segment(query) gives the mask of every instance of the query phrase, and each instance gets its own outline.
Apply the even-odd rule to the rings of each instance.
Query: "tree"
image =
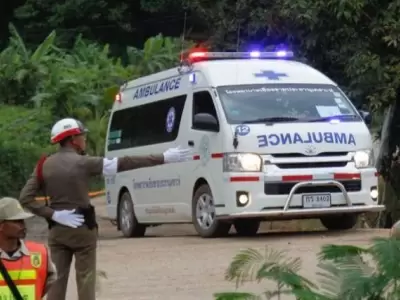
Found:
[[[61,2],[53,0],[45,1],[27,0],[24,4],[15,10],[15,23],[28,44],[35,44],[39,41],[45,38],[45,34],[56,28],[59,35],[59,44],[65,47],[73,45],[77,35],[82,34],[87,38],[97,41],[105,41],[109,38],[116,35],[122,37],[125,30],[130,30],[130,12],[128,4],[123,1],[112,1],[102,0],[98,1],[84,0],[74,0],[65,2]]]
[[[97,1],[91,0],[73,0],[62,3],[54,0],[45,1],[41,0],[27,0],[15,10],[15,17],[13,21],[28,45],[35,45],[46,37],[46,33],[56,29],[58,36],[58,45],[69,48],[74,44],[76,37],[81,34],[84,38],[104,44],[111,45],[110,50],[113,55],[118,57],[125,56],[124,49],[128,46],[141,47],[146,40],[162,31],[164,35],[179,37],[182,31],[184,13],[179,10],[180,5],[179,1],[170,1],[174,4],[167,13],[157,12],[157,1],[130,1],[120,0],[116,1],[104,0]],[[141,6],[145,6],[147,10],[143,10]]]

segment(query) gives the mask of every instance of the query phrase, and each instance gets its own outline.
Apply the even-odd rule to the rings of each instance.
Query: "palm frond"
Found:
[[[319,254],[320,262],[318,266],[320,270],[317,274],[319,278],[318,286],[297,273],[300,268],[300,260],[295,258],[288,259],[283,251],[266,248],[265,254],[253,249],[243,250],[236,255],[226,273],[226,278],[230,280],[236,279],[236,286],[245,281],[257,281],[268,280],[277,283],[277,289],[266,289],[259,298],[247,298],[251,294],[243,293],[223,293],[218,295],[228,297],[216,299],[262,299],[275,299],[285,294],[295,296],[297,300],[400,300],[400,267],[397,263],[400,259],[400,241],[388,238],[374,238],[372,246],[365,248],[348,245],[324,245]]]
[[[296,300],[337,300],[337,298],[333,298],[323,294],[321,294],[317,291],[313,290],[309,290],[301,288],[299,289],[295,289],[291,290],[291,295],[293,295],[294,296]]]
[[[235,292],[228,292],[224,293],[215,293],[214,295],[214,299],[217,300],[259,300],[261,299],[260,296],[251,293]]]
[[[240,252],[235,256],[226,273],[226,279],[231,280],[236,280],[236,287],[242,284],[246,281],[253,281],[255,280],[259,282],[266,279],[278,283],[278,289],[282,292],[281,290],[284,286],[290,289],[303,289],[310,290],[317,287],[310,281],[297,273],[301,267],[301,261],[297,258],[287,258],[284,251],[279,251],[270,248],[266,248],[264,254],[254,249],[247,249]],[[274,293],[277,291],[273,291],[270,293]]]
[[[321,250],[318,254],[318,259],[321,260],[336,260],[343,257],[354,256],[360,256],[358,255],[369,253],[369,251],[370,250],[359,247],[351,245],[335,245],[330,244],[322,246]]]
[[[400,280],[400,264],[397,262],[400,262],[400,241],[395,239],[387,238],[373,238],[373,245],[369,249],[369,250],[375,261],[378,269],[380,273],[385,275],[395,280]]]
[[[277,282],[279,287],[283,287],[284,286],[289,287],[292,289],[300,288],[307,289],[316,288],[316,286],[310,281],[304,277],[296,273],[299,269],[296,264],[294,269],[291,269],[290,266],[291,261],[288,263],[286,262],[280,265],[276,265],[269,268],[263,266],[259,271],[257,275],[257,280],[265,279],[269,279]],[[295,260],[295,264],[299,263],[301,260]]]
[[[246,281],[250,281],[254,279],[256,273],[260,268],[269,258],[264,257],[260,252],[254,249],[248,249],[240,251],[234,258],[226,272],[225,277],[226,279],[231,281],[236,279],[236,286]],[[276,258],[279,256],[273,253],[270,258]]]
[[[321,270],[318,274],[320,278],[319,282],[324,295],[335,299],[360,300],[365,296],[372,297],[364,299],[375,299],[376,296],[382,294],[386,284],[382,282],[382,278],[376,272],[376,268],[372,266],[360,255],[356,255],[351,253],[347,256],[339,257],[331,261],[322,262],[318,265]]]
[[[236,279],[236,284],[237,286],[241,284],[246,281],[252,281],[256,279],[259,280],[260,278],[260,269],[264,272],[277,265],[286,259],[283,251],[279,251],[269,248],[265,249],[264,255],[260,252],[254,249],[249,248],[241,251],[235,256],[226,273],[224,277],[228,280],[232,280]],[[291,261],[287,263],[287,267],[297,270],[299,266],[297,261],[293,262]]]

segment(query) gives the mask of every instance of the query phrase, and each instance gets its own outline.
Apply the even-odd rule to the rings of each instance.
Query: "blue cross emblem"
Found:
[[[174,107],[171,107],[168,112],[166,119],[166,129],[168,133],[171,133],[173,129],[175,120],[175,111]]]
[[[261,70],[261,72],[259,73],[255,73],[254,76],[259,78],[263,77],[269,80],[280,80],[280,77],[287,77],[287,74],[283,73],[275,73],[274,71],[270,70]]]

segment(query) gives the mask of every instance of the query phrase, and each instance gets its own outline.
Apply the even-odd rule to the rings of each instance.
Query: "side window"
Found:
[[[108,149],[109,151],[169,142],[173,141],[177,138],[183,110],[187,95],[183,95],[159,101],[114,112],[111,117],[112,118],[108,141]]]
[[[206,113],[210,114],[216,118],[218,121],[218,117],[216,111],[215,105],[214,105],[212,97],[208,91],[203,91],[199,92],[195,92],[193,95],[193,106],[192,121],[194,116],[195,115],[199,113]],[[193,127],[195,129],[196,129],[194,125]]]

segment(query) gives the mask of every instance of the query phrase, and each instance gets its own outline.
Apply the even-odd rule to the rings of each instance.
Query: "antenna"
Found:
[[[184,13],[184,17],[183,30],[181,40],[181,48],[180,61],[182,64],[184,57],[184,48],[185,38],[187,22],[187,12],[186,7]]]
[[[239,22],[237,30],[237,39],[236,48],[236,52],[239,52],[240,42],[240,35],[241,29],[241,25]]]

